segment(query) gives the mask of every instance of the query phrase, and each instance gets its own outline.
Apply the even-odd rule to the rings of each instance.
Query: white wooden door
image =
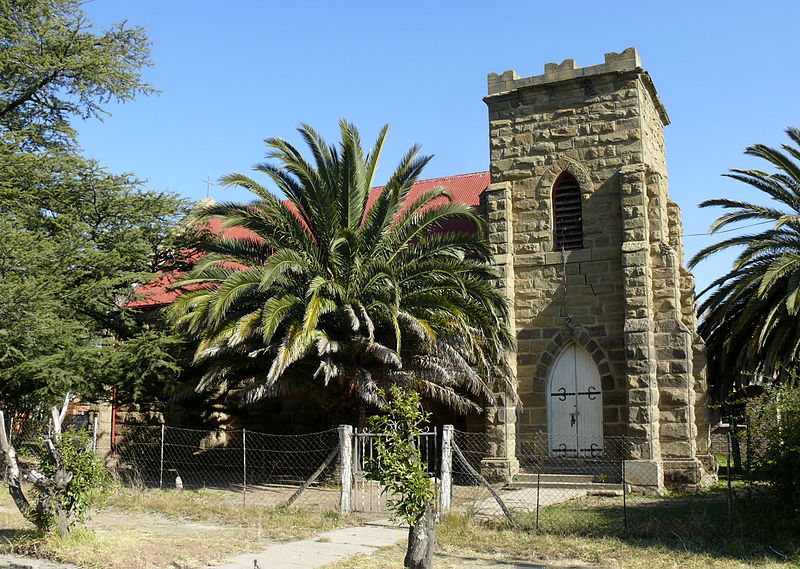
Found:
[[[599,372],[591,357],[584,349],[573,344],[564,349],[557,358],[551,371],[547,396],[548,416],[549,450],[551,457],[579,457],[598,458],[602,456],[603,449],[602,422],[602,397]]]

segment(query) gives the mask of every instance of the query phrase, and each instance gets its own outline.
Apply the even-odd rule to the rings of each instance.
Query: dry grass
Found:
[[[311,511],[296,509],[285,510],[272,507],[242,507],[241,501],[231,497],[228,493],[215,491],[166,491],[131,489],[115,487],[102,498],[103,509],[65,539],[52,535],[42,535],[18,513],[7,495],[0,496],[0,552],[10,552],[72,563],[87,568],[137,569],[193,567],[219,561],[242,551],[257,551],[276,541],[295,540],[338,527],[358,524],[362,520],[357,516],[342,516],[335,512]]]
[[[437,548],[435,563],[436,569],[528,569],[545,565],[549,567],[595,567],[619,569],[654,569],[658,568],[685,569],[728,569],[756,567],[766,569],[785,569],[799,566],[792,562],[782,562],[768,558],[752,559],[747,561],[722,557],[713,554],[678,550],[662,544],[643,542],[627,542],[619,539],[537,534],[496,528],[464,515],[450,515],[437,526]],[[401,567],[405,551],[405,543],[382,549],[370,556],[360,555],[329,565],[325,569],[394,569]]]
[[[266,537],[282,541],[300,539],[338,527],[361,524],[362,517],[356,514],[344,515],[331,510],[294,508],[284,509],[274,506],[249,505],[243,508],[240,496],[224,491],[207,489],[186,491],[168,490],[146,490],[117,487],[103,496],[100,506],[106,509],[156,513],[174,519],[205,522],[251,528],[256,527],[261,529]]]
[[[628,509],[629,531],[624,531],[618,498],[590,498],[549,507],[541,513],[542,527],[548,527],[548,532],[513,530],[503,521],[483,521],[470,514],[451,514],[444,517],[437,526],[436,568],[441,569],[502,569],[520,569],[545,564],[549,566],[585,566],[627,569],[684,568],[694,569],[709,568],[729,569],[748,567],[783,569],[800,566],[800,535],[795,524],[788,524],[765,498],[749,506],[739,505],[734,522],[729,524],[724,496],[713,494],[665,498],[634,497]],[[332,565],[329,569],[378,569],[402,566],[404,546],[385,548],[371,557],[357,556]],[[521,515],[522,522],[532,522]]]
[[[238,529],[195,531],[191,532],[155,533],[143,529],[131,528],[111,528],[99,529],[87,526],[77,529],[67,538],[63,539],[53,535],[41,537],[33,533],[25,537],[13,548],[16,553],[66,562],[89,568],[111,568],[115,569],[171,567],[175,568],[192,567],[222,560],[229,556],[265,542],[257,529]]]
[[[694,497],[651,498],[631,497],[628,510],[629,532],[622,531],[618,498],[592,498],[552,506],[541,512],[541,523],[550,532],[514,531],[501,521],[483,522],[468,513],[445,516],[437,526],[437,569],[520,569],[534,565],[615,567],[623,569],[759,567],[781,569],[800,566],[800,538],[796,527],[775,514],[774,504],[762,501],[738,512],[735,523],[728,523],[725,497],[713,494]],[[257,551],[274,541],[300,539],[332,528],[361,523],[359,516],[341,516],[333,512],[243,506],[236,495],[219,491],[138,490],[115,487],[103,497],[104,509],[67,539],[39,535],[16,511],[8,496],[0,492],[0,551],[13,551],[73,563],[90,568],[137,569],[192,567],[218,561],[244,550]],[[329,567],[339,569],[388,569],[402,566],[405,544],[384,548],[370,556],[356,556]]]
[[[545,534],[512,530],[501,524],[485,524],[471,517],[454,515],[446,517],[439,526],[437,536],[438,548],[442,553],[463,556],[486,556],[507,561],[520,560],[542,562],[577,560],[603,567],[615,567],[627,569],[647,569],[672,567],[689,568],[713,567],[723,569],[745,567],[787,567],[787,563],[780,562],[773,556],[759,555],[749,559],[735,558],[709,549],[684,547],[679,540],[631,539],[609,536],[596,537],[588,536]]]
[[[325,566],[325,569],[397,569],[403,567],[403,560],[406,549],[406,543],[404,540],[402,543],[392,546],[382,548],[370,555],[359,554],[329,565]],[[442,565],[437,555],[435,567],[438,569],[451,569]]]

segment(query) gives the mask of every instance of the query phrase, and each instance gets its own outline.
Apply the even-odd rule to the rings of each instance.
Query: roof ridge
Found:
[[[448,179],[461,178],[485,174],[489,173],[488,169],[483,171],[479,171],[470,173],[458,174],[446,176],[442,176],[430,178],[419,180],[417,180],[417,183],[422,182],[426,182],[435,180],[440,179]]]
[[[425,182],[429,182],[437,180],[447,180],[464,178],[472,176],[477,176],[486,174],[490,174],[488,170],[479,171],[470,173],[459,174],[444,176],[434,177],[415,181],[415,185]],[[379,189],[385,187],[385,184],[383,185],[374,186],[370,189],[373,190]]]

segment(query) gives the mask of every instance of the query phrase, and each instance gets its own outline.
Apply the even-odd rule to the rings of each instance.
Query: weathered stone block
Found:
[[[689,394],[687,389],[677,388],[669,388],[661,387],[659,390],[661,404],[666,407],[685,405],[689,404]]]
[[[625,483],[633,486],[636,490],[654,493],[661,493],[665,490],[664,483],[664,474],[661,461],[649,459],[634,459],[624,461],[625,475]]]

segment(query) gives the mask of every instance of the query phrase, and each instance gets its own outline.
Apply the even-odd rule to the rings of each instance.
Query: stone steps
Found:
[[[595,481],[595,476],[557,473],[538,474],[530,473],[520,473],[515,476],[513,481],[505,486],[505,490],[517,490],[538,488],[543,489],[582,489],[592,493],[622,493],[622,488],[620,483],[600,481]]]
[[[594,478],[593,475],[581,475],[561,473],[543,473],[539,474],[533,473],[523,473],[525,472],[515,475],[513,481],[523,483],[533,483],[535,486],[538,476],[541,483],[552,482],[592,483]]]
[[[621,484],[599,483],[583,483],[561,482],[541,482],[538,487],[542,490],[547,489],[551,490],[556,489],[585,490],[589,493],[616,494],[622,495],[622,489]],[[537,483],[515,482],[511,482],[503,488],[506,490],[521,490],[525,489],[532,490],[536,490]]]

